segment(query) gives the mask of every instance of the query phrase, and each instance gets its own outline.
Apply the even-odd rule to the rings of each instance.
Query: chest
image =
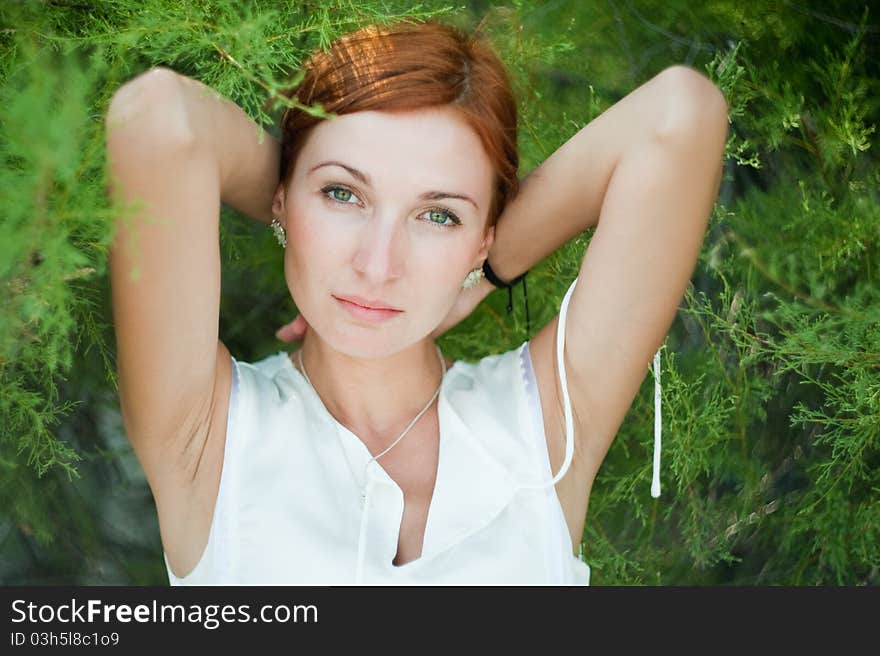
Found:
[[[434,493],[439,461],[439,421],[435,407],[421,418],[393,448],[378,458],[378,462],[403,492],[404,506],[398,538],[396,555],[392,564],[399,566],[417,559],[421,556],[429,510]],[[369,451],[374,457],[388,447],[377,440],[364,440]]]

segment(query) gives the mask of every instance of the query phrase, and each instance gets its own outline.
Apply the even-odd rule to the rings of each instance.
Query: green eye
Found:
[[[352,192],[349,190],[337,187],[335,187],[330,190],[331,195],[333,195],[334,200],[337,200],[341,202],[348,202],[352,196]]]
[[[352,190],[338,185],[330,185],[321,189],[321,193],[330,201],[341,204],[357,205],[359,200]]]
[[[461,223],[461,222],[456,215],[449,211],[441,208],[433,208],[427,211],[428,222],[439,228],[447,228]]]

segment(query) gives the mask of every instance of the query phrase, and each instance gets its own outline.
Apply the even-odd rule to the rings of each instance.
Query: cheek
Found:
[[[338,252],[341,244],[340,240],[343,236],[339,234],[334,224],[323,215],[321,206],[310,203],[302,203],[291,208],[288,223],[289,231],[288,247],[292,244],[292,253],[297,265],[302,268],[305,262],[313,266],[318,265],[322,259],[328,259],[334,253]]]
[[[320,238],[320,231],[316,229],[318,224],[314,219],[314,211],[304,203],[291,208],[288,222],[289,232],[293,239],[294,244],[296,244],[300,250]]]
[[[305,204],[300,203],[289,208],[287,224],[287,245],[284,261],[285,276],[290,290],[295,302],[308,305],[310,296],[307,287],[314,284],[313,280],[316,276],[320,277],[321,255],[329,252],[322,242],[323,236],[312,210]]]
[[[448,244],[438,249],[428,257],[424,258],[424,263],[420,268],[419,279],[435,281],[437,292],[437,304],[445,313],[460,295],[465,278],[470,271],[473,263],[473,252],[469,250],[468,244],[461,240],[449,240]]]

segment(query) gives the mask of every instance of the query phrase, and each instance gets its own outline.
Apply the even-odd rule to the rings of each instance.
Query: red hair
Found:
[[[305,76],[299,84],[284,94],[306,106],[319,103],[326,112],[341,115],[362,111],[406,111],[448,104],[457,109],[479,137],[496,173],[486,229],[494,224],[506,205],[518,192],[517,110],[510,83],[503,65],[491,46],[478,37],[441,23],[428,21],[418,23],[400,22],[387,26],[369,25],[339,38],[330,44],[328,51],[316,50],[303,65]],[[281,120],[281,183],[287,188],[299,153],[311,129],[323,119],[296,108],[287,108]]]

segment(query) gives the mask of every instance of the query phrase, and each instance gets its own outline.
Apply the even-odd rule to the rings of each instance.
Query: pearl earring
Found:
[[[464,281],[462,287],[465,288],[471,288],[478,284],[481,278],[484,276],[482,268],[478,268],[469,272]]]
[[[281,225],[277,217],[273,217],[273,219],[271,223],[271,227],[279,244],[283,247],[286,247],[287,244],[285,230]]]

